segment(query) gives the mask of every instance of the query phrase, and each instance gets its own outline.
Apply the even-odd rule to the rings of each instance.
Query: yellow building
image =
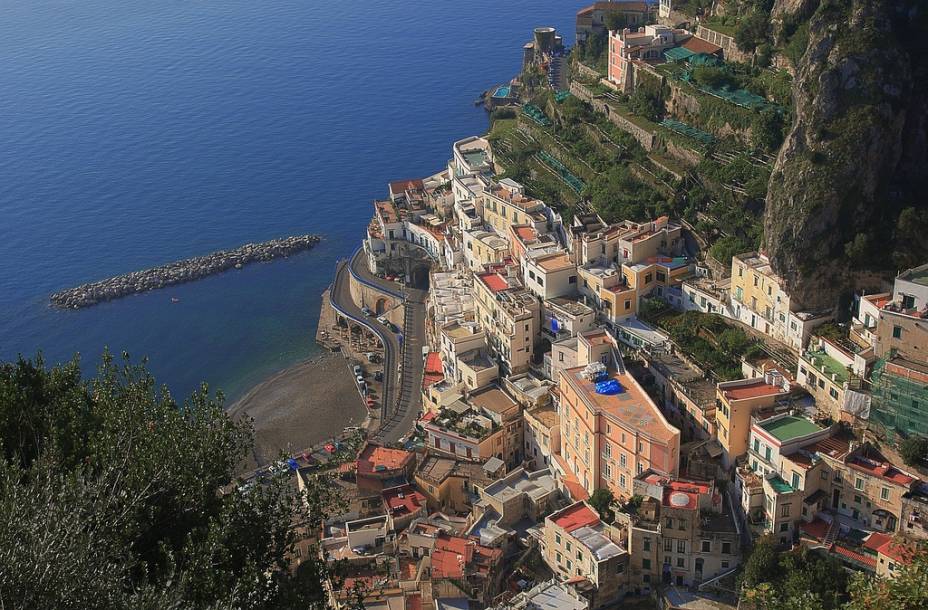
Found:
[[[485,223],[491,226],[501,235],[508,235],[510,226],[515,225],[528,225],[542,232],[546,230],[548,219],[545,213],[547,207],[542,201],[526,196],[524,186],[510,179],[504,179],[493,185],[481,195],[482,204],[482,215]]]
[[[717,403],[716,416],[719,441],[723,449],[723,460],[726,468],[730,467],[735,460],[746,453],[751,429],[751,417],[756,411],[773,405],[788,396],[788,383],[779,374],[771,373],[765,378],[747,379],[720,383],[717,387]]]
[[[736,319],[798,351],[804,347],[809,336],[814,328],[831,318],[828,314],[802,311],[800,304],[793,301],[785,290],[782,279],[774,273],[767,257],[755,251],[734,256],[732,262],[730,293],[732,301],[732,313]]]

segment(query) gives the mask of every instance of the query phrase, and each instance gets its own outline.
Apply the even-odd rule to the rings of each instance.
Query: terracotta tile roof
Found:
[[[905,564],[909,563],[913,560],[915,552],[912,546],[896,539],[891,535],[879,532],[873,532],[864,543],[863,546],[887,557],[895,562]]]
[[[478,278],[485,284],[490,291],[494,293],[506,290],[509,288],[509,284],[507,280],[498,273],[484,273],[478,274]]]
[[[721,52],[722,48],[703,39],[693,36],[682,44],[681,46],[697,54],[703,53],[706,54],[717,54]]]
[[[876,560],[872,557],[862,554],[842,546],[836,544],[832,546],[832,551],[837,554],[854,560],[872,568],[876,568]]]
[[[412,453],[404,450],[388,448],[373,444],[367,444],[362,450],[356,461],[358,474],[363,474],[395,470],[405,467],[414,457]]]
[[[385,503],[389,509],[391,514],[399,516],[403,516],[416,513],[424,508],[426,504],[426,497],[412,486],[407,484],[402,486],[385,490],[382,495]]]
[[[821,519],[817,518],[808,523],[800,523],[800,530],[805,533],[810,535],[818,540],[824,540],[831,525]]]
[[[600,522],[599,515],[583,502],[578,502],[573,505],[562,510],[551,517],[552,521],[567,532],[571,532],[582,527],[595,525]]]
[[[907,487],[919,479],[917,479],[899,470],[892,465],[884,462],[876,462],[857,456],[853,456],[846,462],[854,469],[879,478],[885,481],[893,483],[905,487]]]
[[[701,483],[682,480],[668,481],[664,486],[663,499],[664,506],[676,508],[683,508],[692,510],[697,508],[700,495],[707,495],[710,490],[710,486],[706,483]]]
[[[389,189],[391,194],[400,194],[408,190],[422,190],[424,186],[422,179],[411,179],[405,180],[393,181],[389,183]]]
[[[441,358],[439,352],[429,352],[426,357],[422,386],[424,388],[441,381],[445,378]]]

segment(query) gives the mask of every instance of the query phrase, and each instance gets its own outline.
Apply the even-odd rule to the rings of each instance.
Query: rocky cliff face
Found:
[[[795,121],[781,149],[769,183],[764,222],[764,248],[777,272],[784,278],[792,294],[807,308],[833,307],[841,293],[855,287],[867,271],[879,270],[891,276],[894,270],[892,255],[902,209],[925,210],[928,167],[926,124],[928,117],[928,63],[926,5],[920,0],[777,0],[773,10],[775,29],[785,18],[808,20],[809,42],[797,71],[793,89]]]

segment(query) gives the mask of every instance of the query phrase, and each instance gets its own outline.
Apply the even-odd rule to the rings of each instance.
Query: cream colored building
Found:
[[[723,462],[726,468],[731,467],[737,459],[746,453],[750,436],[751,420],[753,414],[761,409],[771,407],[779,401],[787,399],[789,395],[789,383],[780,375],[770,371],[764,378],[748,379],[719,383],[717,389],[717,401],[716,418],[718,429],[718,440],[723,449]]]
[[[785,290],[782,279],[775,274],[767,257],[754,251],[733,256],[730,291],[732,305],[731,310],[734,318],[775,339],[782,342],[797,352],[804,347],[813,329],[830,319],[830,315],[803,311],[800,304],[793,301]]]
[[[505,375],[528,371],[534,355],[534,346],[539,334],[541,313],[541,305],[537,298],[522,288],[518,279],[510,276],[503,271],[487,271],[476,276],[474,284],[474,294],[478,321],[487,334],[489,348],[500,364],[501,373]]]
[[[541,232],[546,231],[548,222],[547,212],[548,208],[542,201],[528,197],[525,193],[525,187],[513,180],[506,178],[493,185],[481,194],[482,206],[482,215],[485,222],[501,235],[507,235],[511,225],[528,225]]]

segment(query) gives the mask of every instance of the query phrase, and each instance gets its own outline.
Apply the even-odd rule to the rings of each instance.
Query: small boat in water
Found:
[[[174,297],[171,298],[171,303],[174,304],[179,303],[181,299]]]

